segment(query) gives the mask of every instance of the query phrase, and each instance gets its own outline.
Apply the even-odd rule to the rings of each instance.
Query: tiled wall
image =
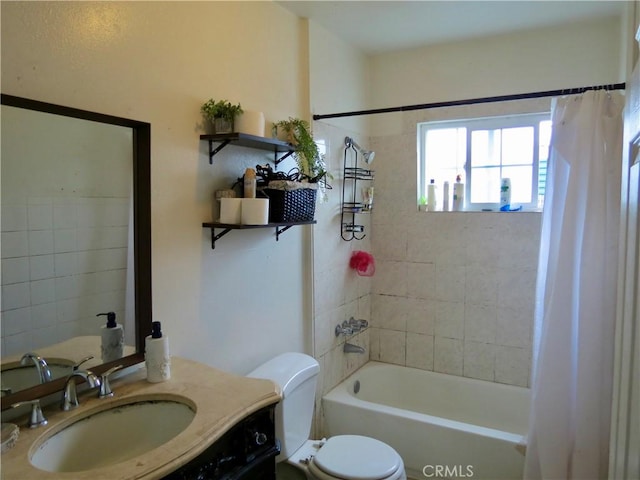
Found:
[[[104,317],[96,318],[97,313],[115,310],[119,323],[124,316],[130,204],[129,198],[29,197],[22,203],[2,204],[2,346],[3,356],[19,354],[78,335],[98,335],[100,326],[105,322]]]
[[[328,193],[326,202],[317,204],[316,217],[318,224],[313,228],[314,269],[314,355],[321,365],[319,383],[316,393],[316,409],[314,434],[321,436],[322,415],[320,397],[326,393],[369,360],[369,328],[347,338],[343,336],[336,337],[334,332],[336,325],[352,317],[370,321],[370,307],[371,278],[358,276],[349,266],[349,260],[353,250],[370,250],[370,218],[364,217],[357,219],[367,225],[368,234],[363,241],[344,241],[340,234],[340,209],[342,186],[342,174],[345,136],[354,136],[363,145],[367,145],[368,139],[343,129],[320,122],[314,122],[314,137],[318,140],[324,140],[327,150],[326,159],[329,169],[334,177],[330,182],[333,188]],[[344,341],[364,347],[365,354],[343,353]]]
[[[541,214],[537,212],[417,212],[417,181],[416,127],[418,122],[546,111],[549,107],[548,99],[538,100],[409,112],[395,116],[400,133],[372,137],[371,146],[376,152],[376,208],[373,215],[372,247],[377,259],[377,269],[372,286],[371,312],[372,326],[370,334],[371,359],[445,373],[528,387],[530,374],[532,329]]]
[[[378,260],[378,269],[373,284],[371,346],[371,359],[445,373],[516,385],[527,386],[529,381],[531,341],[540,219],[540,213],[440,213],[418,212],[401,222],[375,222],[374,247]]]

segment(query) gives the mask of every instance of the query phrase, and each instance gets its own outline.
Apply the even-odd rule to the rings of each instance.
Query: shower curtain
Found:
[[[607,476],[616,293],[617,249],[619,225],[623,98],[620,94],[601,90],[557,99],[552,114],[553,125],[542,227],[537,286],[533,360],[532,404],[525,467],[524,479],[601,479]]]

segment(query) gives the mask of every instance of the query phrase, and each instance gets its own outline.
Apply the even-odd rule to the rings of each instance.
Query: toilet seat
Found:
[[[370,437],[355,435],[339,435],[328,439],[324,445],[319,450],[308,465],[309,472],[318,480],[333,480],[337,479],[360,480],[395,480],[404,477],[404,466],[402,460],[395,450],[386,444]]]

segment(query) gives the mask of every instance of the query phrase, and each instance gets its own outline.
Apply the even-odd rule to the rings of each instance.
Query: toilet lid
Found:
[[[334,477],[356,480],[379,480],[389,477],[397,471],[401,463],[401,459],[395,450],[386,444],[373,438],[355,435],[341,435],[329,438],[313,459],[313,463],[321,470]]]

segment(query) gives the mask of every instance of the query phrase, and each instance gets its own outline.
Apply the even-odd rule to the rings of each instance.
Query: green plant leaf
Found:
[[[240,103],[233,105],[227,100],[223,100],[215,101],[212,97],[201,106],[201,112],[206,119],[211,120],[215,118],[223,118],[232,122],[236,116],[243,113],[243,110]]]
[[[309,123],[307,121],[297,118],[289,117],[289,119],[280,121],[275,124],[276,128],[279,129],[285,133],[287,141],[296,147],[296,151],[293,154],[300,172],[309,182],[326,184],[328,176],[324,159],[324,155],[320,154],[318,146],[313,137]]]

